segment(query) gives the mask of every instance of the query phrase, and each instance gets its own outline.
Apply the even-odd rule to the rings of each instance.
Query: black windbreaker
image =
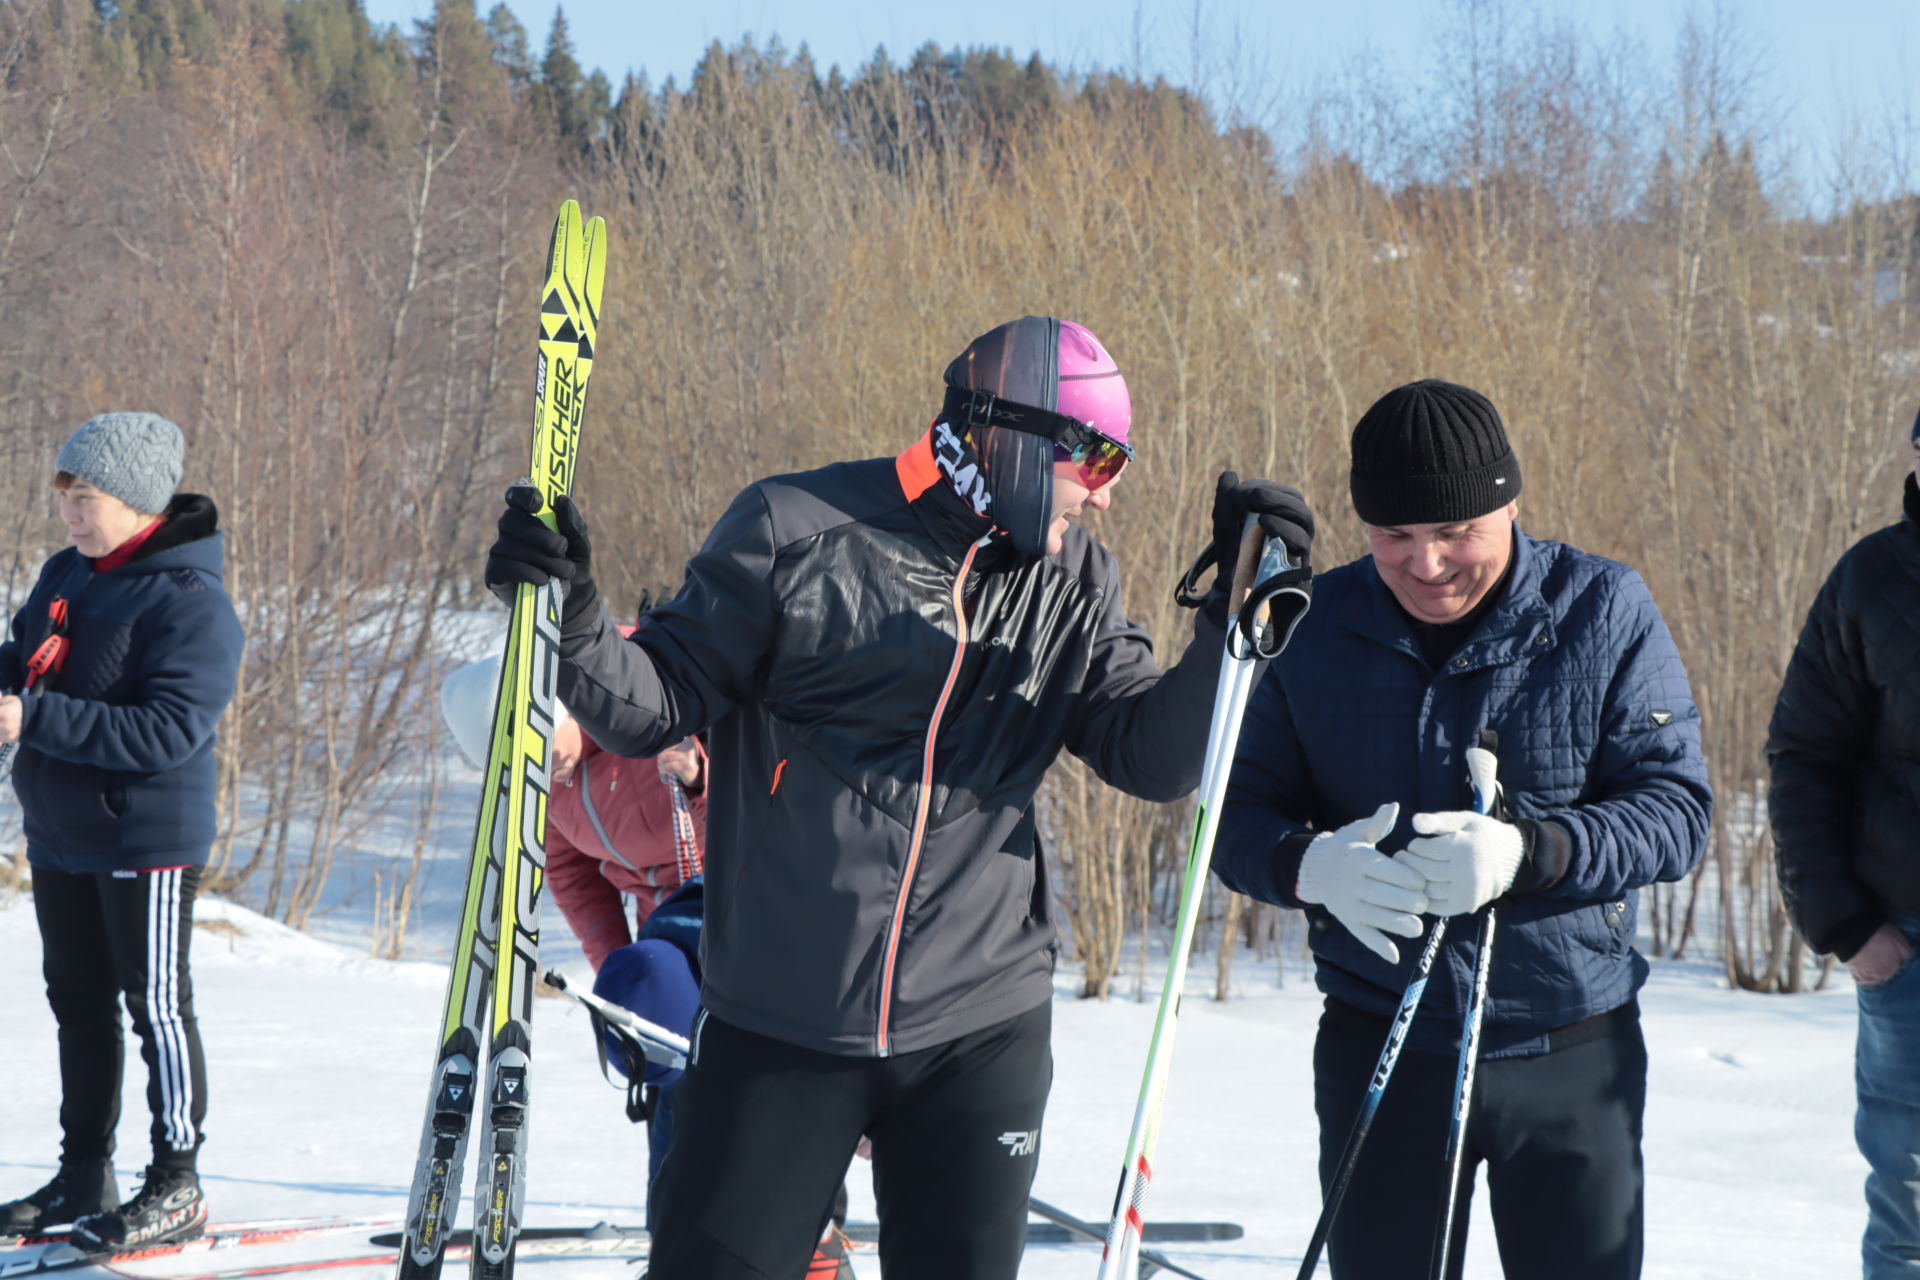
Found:
[[[1887,911],[1920,912],[1920,495],[1910,474],[1905,481],[1905,520],[1865,537],[1841,557],[1816,598],[1790,662],[1772,719],[1767,749],[1772,775],[1769,803],[1782,893],[1796,926],[1815,949],[1850,959],[1885,920]]]
[[[836,1054],[884,1055],[935,1046],[1019,1014],[1049,999],[1056,937],[1032,827],[1035,790],[1063,746],[1118,788],[1152,800],[1175,800],[1198,784],[1224,635],[1203,618],[1185,660],[1163,674],[1144,632],[1125,618],[1113,558],[1085,532],[1070,527],[1061,553],[1036,560],[1019,557],[938,479],[925,440],[905,454],[765,480],[740,493],[690,564],[684,588],[624,642],[608,620],[563,641],[559,695],[598,743],[637,756],[710,725],[709,837],[703,1002],[716,1016],[751,1031]]]

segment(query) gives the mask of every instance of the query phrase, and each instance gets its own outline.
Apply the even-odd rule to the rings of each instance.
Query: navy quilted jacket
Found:
[[[50,557],[0,652],[0,685],[20,689],[24,660],[47,636],[50,601],[68,600],[71,648],[61,671],[38,682],[43,691],[26,697],[22,737],[11,781],[22,806],[30,863],[73,873],[205,864],[215,833],[215,725],[233,695],[243,644],[242,630],[222,582],[222,540],[211,500],[183,493],[170,505],[168,520],[127,564],[96,574],[89,559],[70,547]]]
[[[1893,911],[1920,912],[1920,495],[1910,474],[1905,481],[1906,518],[1861,540],[1841,557],[1817,596],[1791,659],[1771,722],[1768,750],[1772,782],[1769,799],[1779,878],[1793,921],[1814,948],[1850,960]]]
[[[1515,558],[1502,597],[1440,671],[1429,667],[1406,617],[1366,557],[1317,577],[1312,610],[1252,696],[1220,824],[1213,867],[1226,884],[1257,899],[1295,907],[1299,861],[1312,832],[1330,830],[1397,800],[1400,823],[1380,848],[1394,853],[1411,838],[1413,814],[1472,807],[1463,753],[1486,727],[1499,734],[1499,777],[1516,818],[1543,820],[1565,831],[1571,855],[1563,875],[1501,904],[1484,1032],[1488,1057],[1543,1052],[1547,1032],[1623,1006],[1644,982],[1648,967],[1633,947],[1637,888],[1686,876],[1702,855],[1712,807],[1696,709],[1678,653],[1643,580],[1626,566],[1557,543],[1533,540],[1516,530]],[[1401,963],[1391,966],[1356,941],[1324,908],[1308,907],[1319,989],[1361,1009],[1390,1016],[1410,976],[1420,943],[1400,942]],[[1408,1044],[1442,1052],[1455,1043],[1470,984],[1476,928],[1459,920],[1451,927]]]

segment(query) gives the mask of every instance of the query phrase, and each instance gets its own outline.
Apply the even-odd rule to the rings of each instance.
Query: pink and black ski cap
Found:
[[[943,377],[949,391],[939,419],[968,436],[991,499],[992,518],[1022,553],[1046,555],[1047,530],[1052,518],[1054,439],[1063,430],[1078,431],[1057,419],[1067,417],[1121,444],[1127,444],[1131,417],[1130,396],[1116,362],[1089,329],[1072,321],[1029,315],[999,326],[974,339],[948,366]]]
[[[949,387],[970,391],[986,391],[999,399],[1068,416],[1122,443],[1129,442],[1131,407],[1129,392],[1117,364],[1094,333],[1077,322],[1048,317],[1027,316],[995,328],[973,340],[949,366],[944,379]]]

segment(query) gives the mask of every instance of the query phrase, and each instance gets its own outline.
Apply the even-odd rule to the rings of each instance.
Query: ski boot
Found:
[[[31,1234],[112,1208],[118,1202],[118,1192],[111,1160],[101,1158],[62,1162],[54,1176],[47,1184],[21,1199],[0,1204],[0,1237]]]
[[[89,1251],[109,1251],[195,1239],[204,1233],[209,1212],[194,1170],[169,1169],[149,1165],[144,1176],[144,1184],[132,1199],[112,1210],[81,1218],[74,1225],[70,1242]]]

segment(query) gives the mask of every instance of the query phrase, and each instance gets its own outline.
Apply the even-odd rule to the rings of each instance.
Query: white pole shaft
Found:
[[[1179,915],[1140,1094],[1137,1103],[1099,1275],[1100,1280],[1132,1280],[1136,1273],[1144,1226],[1143,1206],[1149,1186],[1177,1025],[1178,1011],[1218,823],[1244,713],[1259,665],[1253,655],[1236,659],[1231,642],[1238,614],[1228,618],[1229,643],[1222,657]],[[1276,542],[1269,545],[1258,569],[1264,580],[1284,567],[1284,549]]]

